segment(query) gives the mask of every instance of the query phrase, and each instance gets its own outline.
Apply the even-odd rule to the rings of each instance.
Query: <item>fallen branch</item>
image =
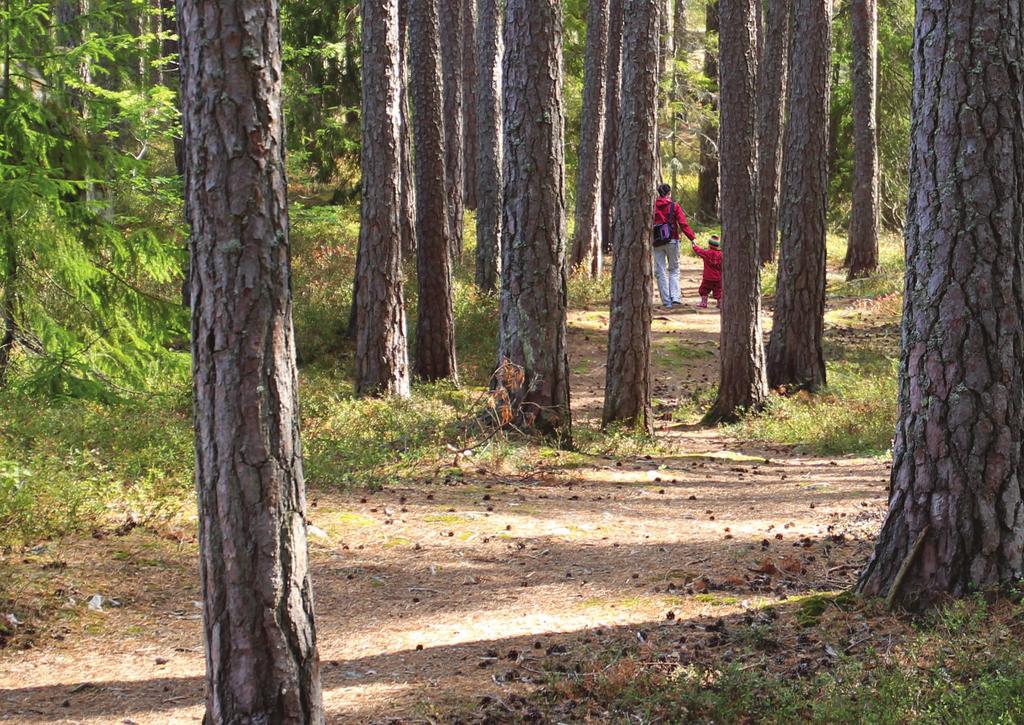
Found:
[[[925,526],[918,536],[910,551],[905,558],[895,578],[885,601],[887,609],[891,610],[895,601],[896,596],[900,587],[926,536],[930,529],[930,526]]]

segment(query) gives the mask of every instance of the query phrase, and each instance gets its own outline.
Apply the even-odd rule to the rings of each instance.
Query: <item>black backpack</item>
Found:
[[[669,209],[669,220],[663,223],[653,225],[653,247],[660,247],[665,245],[672,241],[675,224],[672,220],[673,212],[678,205],[672,200]]]

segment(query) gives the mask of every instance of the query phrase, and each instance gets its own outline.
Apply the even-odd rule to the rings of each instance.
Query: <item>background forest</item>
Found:
[[[856,225],[853,2],[834,0],[828,64],[826,296],[823,341],[827,385],[790,395],[776,386],[763,410],[709,430],[697,426],[717,395],[718,317],[695,312],[655,318],[652,348],[654,436],[644,425],[601,425],[600,394],[613,281],[596,248],[575,248],[577,211],[608,190],[576,187],[596,165],[588,140],[596,101],[585,92],[590,3],[562,2],[566,240],[575,263],[566,271],[573,406],[572,444],[482,426],[499,340],[500,303],[477,246],[487,216],[475,197],[475,60],[463,55],[463,110],[446,112],[462,121],[466,209],[455,221],[451,293],[458,374],[415,374],[409,397],[359,396],[354,299],[360,241],[363,25],[358,0],[282,0],[280,7],[292,285],[304,465],[325,679],[352,712],[379,714],[396,701],[426,721],[542,721],[540,712],[569,721],[587,719],[893,721],[1020,717],[1021,656],[1008,643],[1018,637],[1019,597],[967,600],[911,623],[840,592],[852,586],[881,523],[895,426],[911,137],[914,0],[879,0],[877,61],[878,257],[859,268],[847,243]],[[188,226],[175,6],[168,0],[5,0],[0,6],[0,569],[0,652],[22,652],[77,636],[167,643],[141,618],[127,629],[98,613],[171,611],[169,630],[197,616],[196,532]],[[662,0],[657,97],[658,168],[702,241],[719,233],[719,3]],[[413,619],[443,590],[468,612],[478,593],[500,610],[507,592],[486,587],[501,576],[506,589],[605,584],[543,623],[545,634],[475,619],[456,607],[430,609],[452,629],[494,636],[470,655],[430,644],[442,626],[406,633],[392,619]],[[457,653],[472,661],[451,672],[452,703],[426,705],[382,675],[371,649],[377,626],[448,673]],[[156,654],[165,699],[153,722],[179,706],[197,711],[196,650],[177,647],[184,664]],[[437,300],[420,292],[416,254],[403,233],[404,308],[412,351],[418,314]],[[613,566],[587,551],[620,547],[607,513],[623,498],[641,500]],[[79,704],[62,685],[10,691],[9,702],[44,702],[54,710]],[[532,699],[472,698],[479,674],[495,684],[539,686]],[[761,246],[760,291],[770,313],[782,278],[775,253]],[[396,561],[425,556],[427,533],[451,549],[405,579]],[[659,516],[672,495],[696,531],[714,530],[712,543]],[[352,623],[357,650],[352,656],[331,635]],[[117,712],[98,697],[83,713],[99,722]],[[470,15],[461,29],[441,21],[441,35],[475,36]],[[685,296],[695,294],[697,264],[685,261]],[[133,679],[100,663],[96,681]],[[0,679],[20,673],[14,657],[0,664]],[[708,481],[714,475],[740,486],[722,493]],[[506,621],[540,615],[507,606]],[[869,686],[877,698],[858,702],[856,688]],[[437,572],[458,572],[440,585]]]

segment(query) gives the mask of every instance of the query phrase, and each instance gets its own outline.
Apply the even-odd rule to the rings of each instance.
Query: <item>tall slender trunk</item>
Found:
[[[871,596],[887,594],[892,603],[918,610],[949,598],[1019,581],[1024,574],[1024,454],[1024,369],[1019,362],[1024,344],[1024,250],[1020,242],[1024,213],[1024,23],[1019,4],[970,0],[919,4],[914,36],[909,205],[906,231],[906,267],[898,396],[899,416],[893,450],[888,512],[870,561],[859,582],[859,592]]]
[[[675,0],[673,25],[674,49],[675,56],[677,61],[686,57],[689,51],[687,0]]]
[[[360,207],[360,230],[357,275],[360,279],[354,304],[356,309],[356,392],[360,395],[385,395],[408,396],[410,392],[405,310],[402,283],[400,206],[402,178],[401,170],[400,111],[402,73],[399,48],[398,19],[398,0],[362,0],[362,134],[361,153],[362,195]]]
[[[440,20],[446,30],[441,36],[444,112],[443,118],[445,135],[447,207],[452,259],[461,260],[463,245],[464,186],[463,117],[464,86],[463,81],[463,33],[453,29],[463,29],[463,7],[465,0],[440,0]]]
[[[720,382],[716,401],[704,419],[707,423],[733,420],[743,412],[762,408],[767,396],[762,329],[760,280],[757,253],[756,199],[757,135],[755,120],[757,77],[756,6],[761,0],[723,0],[720,42],[722,63],[721,74],[721,134],[731,142],[722,146],[721,173],[723,257],[723,278],[726,284],[723,296],[720,344]]]
[[[476,0],[463,0],[463,38],[462,42],[463,58],[463,149],[464,171],[464,193],[465,207],[476,211],[478,204],[476,193],[477,189],[477,103],[476,99],[478,64],[475,40],[477,17]]]
[[[482,291],[493,292],[497,288],[501,255],[502,179],[503,152],[502,148],[501,67],[502,52],[501,19],[501,0],[479,0],[476,42],[478,68],[476,97],[477,105],[477,219],[476,284]]]
[[[659,0],[626,0],[622,71],[622,100],[618,146],[619,169],[616,185],[616,204],[621,213],[613,231],[614,262],[603,423],[622,422],[633,424],[649,433],[653,431],[650,366],[652,302],[651,218],[656,182],[658,57]]]
[[[0,339],[0,389],[4,389],[8,382],[9,374],[17,333],[17,301],[18,267],[17,251],[12,228],[13,220],[12,215],[8,212],[5,219],[7,226],[3,233],[3,259],[4,263],[2,313],[3,330]]]
[[[607,82],[608,6],[601,0],[589,0],[588,10],[583,97],[583,107],[578,156],[575,221],[575,229],[570,266],[574,269],[583,264],[593,277],[600,276],[602,269],[601,218],[601,194],[603,159],[605,92]]]
[[[698,216],[705,223],[712,222],[719,218],[719,147],[718,92],[719,72],[717,47],[719,28],[719,0],[712,0],[706,4],[706,47],[704,61],[704,74],[713,87],[704,105],[711,116],[702,128],[700,143],[700,170],[698,180]]]
[[[621,92],[621,64],[624,21],[623,0],[609,0],[609,27],[607,81],[605,99],[605,128],[603,145],[601,203],[601,237],[604,254],[612,254],[612,234],[615,210],[615,187],[617,175],[617,166],[618,123]]]
[[[766,34],[763,59],[758,77],[759,83],[758,122],[759,136],[757,221],[759,258],[760,264],[767,264],[775,259],[778,234],[783,138],[787,92],[790,27],[792,0],[768,0],[764,25]]]
[[[451,201],[446,184],[445,125],[442,85],[442,56],[438,0],[418,0],[410,4],[410,46],[415,158],[417,225],[418,229],[417,268],[419,288],[414,366],[414,375],[425,380],[457,379],[453,298],[451,229],[447,203]],[[451,118],[450,108],[446,117]]]
[[[399,140],[401,152],[400,162],[401,166],[400,209],[401,248],[404,259],[414,259],[416,252],[415,181],[413,169],[412,140],[412,130],[410,121],[408,61],[409,29],[408,17],[410,0],[399,0],[398,12],[400,83],[400,135]]]
[[[565,226],[564,131],[562,96],[562,0],[506,0],[503,104],[505,167],[502,278],[499,333],[499,359],[522,367],[525,378],[522,388],[514,392],[513,409],[523,412],[522,423],[565,441],[571,441],[566,315],[567,291]]]
[[[794,0],[793,53],[790,82],[785,140],[780,255],[773,324],[767,355],[769,385],[773,388],[817,390],[825,384],[826,373],[822,343],[824,320],[827,193],[828,189],[827,136],[830,96],[831,0]]]
[[[877,94],[877,57],[878,49],[877,0],[851,0],[852,60],[853,121],[854,129],[854,163],[852,203],[847,253],[845,261],[850,279],[867,276],[874,272],[878,265],[879,189],[879,163],[876,108]]]
[[[192,339],[200,556],[207,672],[206,723],[324,723],[306,538],[305,503],[293,329],[278,4],[275,0],[179,0],[187,209],[192,232]]]

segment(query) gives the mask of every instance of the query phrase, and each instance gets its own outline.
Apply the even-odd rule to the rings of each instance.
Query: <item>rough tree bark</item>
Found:
[[[617,175],[617,157],[615,152],[617,145],[619,108],[621,95],[621,63],[623,30],[624,26],[623,0],[609,0],[609,27],[607,79],[605,98],[605,122],[601,181],[601,237],[604,254],[612,254],[612,230],[615,211],[614,207],[615,187]]]
[[[571,442],[566,316],[567,301],[562,83],[562,21],[561,0],[506,0],[503,72],[505,177],[499,346],[499,362],[506,360],[522,368],[526,377],[522,388],[514,393],[513,409],[524,412],[526,425],[531,422],[542,432]]]
[[[603,159],[605,97],[608,53],[608,6],[603,0],[589,0],[588,11],[581,126],[578,157],[574,240],[570,265],[574,269],[584,264],[593,277],[601,275],[603,263],[601,237],[601,195]]]
[[[617,153],[619,164],[616,186],[616,203],[619,214],[613,233],[614,260],[603,424],[621,422],[633,424],[649,432],[653,431],[650,364],[652,303],[651,218],[656,183],[658,62],[660,53],[658,39],[660,0],[626,0],[622,66],[622,101]]]
[[[465,207],[476,211],[478,202],[476,194],[477,188],[477,110],[476,93],[478,68],[475,39],[477,16],[476,0],[463,0],[463,88],[464,92],[463,103],[463,127],[464,197]]]
[[[716,117],[719,109],[718,92],[719,68],[718,64],[719,0],[714,0],[706,4],[706,47],[704,59],[704,72],[713,89],[705,104],[712,117],[702,126],[700,142],[700,170],[698,180],[698,217],[705,222],[712,222],[718,219],[720,194],[719,189],[719,123]]]
[[[677,60],[686,56],[689,50],[688,27],[687,0],[675,0],[673,27],[674,44],[675,55]]]
[[[475,281],[478,288],[487,293],[497,289],[501,254],[502,174],[503,153],[502,149],[501,66],[503,47],[501,32],[501,0],[479,0],[476,42],[477,48],[477,167],[476,174],[477,192],[477,240]]]
[[[398,29],[398,0],[362,0],[362,132],[361,155],[362,194],[357,274],[359,281],[354,302],[356,309],[356,391],[358,395],[385,395],[408,396],[410,392],[406,323],[402,284],[400,204],[402,182],[400,129],[402,113],[400,108],[402,77]]]
[[[1020,6],[995,0],[950,0],[918,4],[913,54],[914,78],[910,165],[910,196],[906,235],[907,266],[899,380],[899,418],[895,438],[888,513],[873,556],[860,579],[859,592],[871,596],[892,592],[892,602],[914,610],[1024,576],[1024,511],[1021,486],[1024,472],[1024,368],[1019,364],[1024,346],[1024,250],[1020,244],[1024,207],[1024,27]],[[897,574],[911,557],[901,582]]]
[[[440,0],[440,21],[445,30],[441,37],[443,104],[443,119],[445,136],[447,205],[451,253],[454,259],[461,259],[463,244],[463,219],[465,204],[464,200],[463,105],[464,88],[463,79],[463,35],[460,31],[463,27],[463,7],[466,0]]]
[[[783,139],[786,101],[792,0],[768,0],[764,24],[766,36],[759,75],[758,112],[758,202],[757,215],[759,260],[762,265],[775,260],[778,235]]]
[[[673,21],[674,15],[672,9],[674,0],[660,0],[658,33],[660,40],[660,45],[658,61],[658,79],[663,91],[663,104],[667,99],[668,85],[663,82],[668,77],[674,63],[675,54]]]
[[[416,253],[415,180],[413,169],[411,115],[409,103],[408,49],[409,35],[408,17],[410,0],[399,0],[398,8],[399,36],[400,94],[400,133],[399,140],[401,152],[400,162],[401,168],[400,174],[401,178],[399,215],[402,253],[404,259],[413,259]]]
[[[825,259],[828,168],[827,141],[830,94],[831,0],[794,0],[792,57],[800,60],[791,65],[785,139],[779,270],[772,331],[767,353],[768,383],[773,388],[817,390],[825,384],[825,367],[822,343],[825,291]]]
[[[761,0],[721,0],[721,135],[731,142],[722,146],[721,173],[723,260],[723,293],[720,352],[720,380],[717,398],[704,420],[709,423],[733,420],[742,412],[762,408],[767,396],[762,329],[760,277],[757,256],[756,196],[757,142],[755,120],[757,78],[756,4]]]
[[[452,248],[450,218],[447,213],[450,200],[446,187],[445,118],[442,102],[442,59],[438,0],[418,0],[410,3],[410,47],[415,159],[417,225],[418,229],[417,266],[419,289],[414,365],[414,375],[425,380],[457,379],[452,288]]]
[[[847,253],[845,263],[850,279],[869,276],[878,266],[879,196],[879,160],[876,116],[878,31],[877,18],[877,0],[851,0],[850,6],[852,39],[852,110],[854,133],[854,161],[852,203]]]
[[[192,341],[199,534],[207,676],[205,723],[324,723],[306,539],[305,508],[292,312],[282,104],[279,10],[277,0],[180,0],[181,82],[186,163],[185,186],[187,214],[192,233]]]

